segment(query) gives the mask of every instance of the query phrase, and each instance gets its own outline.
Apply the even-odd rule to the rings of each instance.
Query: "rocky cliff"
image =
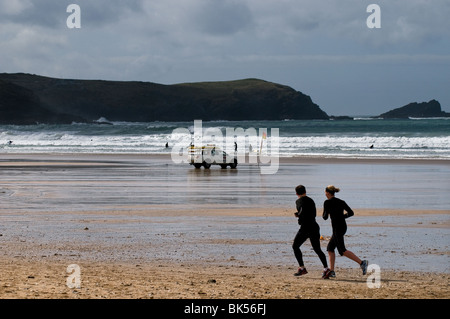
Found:
[[[328,115],[306,95],[287,86],[256,79],[247,79],[234,81],[191,83],[165,85],[149,82],[58,79],[28,74],[10,74],[2,73],[0,77],[0,123],[7,124],[57,123],[84,122],[91,122],[102,117],[115,121],[147,122],[152,121],[191,121],[195,119],[210,120],[272,120],[295,119],[329,119]]]
[[[406,118],[415,117],[419,118],[434,117],[450,117],[450,113],[445,113],[447,112],[442,111],[441,106],[439,102],[435,100],[430,100],[432,101],[419,103],[413,102],[415,103],[410,103],[402,107],[397,108],[382,114],[378,117],[385,118]]]

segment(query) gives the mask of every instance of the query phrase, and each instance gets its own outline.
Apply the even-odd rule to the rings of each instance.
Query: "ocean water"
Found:
[[[374,158],[403,158],[450,159],[450,118],[440,118],[389,120],[365,118],[356,118],[352,120],[296,120],[274,121],[218,121],[201,123],[203,131],[213,128],[220,129],[225,140],[227,129],[244,129],[247,133],[254,127],[256,134],[254,142],[249,138],[245,139],[245,145],[239,145],[239,151],[248,152],[251,144],[253,150],[258,149],[262,140],[262,129],[267,129],[266,149],[273,155],[288,156],[312,156]],[[157,122],[145,123],[111,122],[102,118],[95,124],[46,125],[40,124],[26,126],[8,125],[0,125],[0,153],[112,153],[157,154],[170,153],[173,145],[186,140],[186,134],[174,134],[175,129],[186,129],[194,133],[194,122]],[[272,148],[271,140],[275,138],[275,129],[279,129],[278,149]],[[225,150],[234,150],[234,145],[223,143]],[[169,147],[165,147],[167,142]]]

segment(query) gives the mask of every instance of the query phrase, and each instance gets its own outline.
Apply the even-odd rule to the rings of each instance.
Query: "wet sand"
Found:
[[[165,156],[111,155],[7,155],[0,157],[0,194],[2,201],[0,208],[0,298],[115,298],[226,299],[230,298],[275,299],[335,298],[339,299],[406,298],[448,299],[450,295],[448,287],[450,274],[449,263],[450,206],[447,199],[426,198],[434,204],[413,202],[408,208],[411,194],[400,191],[399,207],[383,207],[368,200],[360,200],[361,205],[353,206],[357,215],[348,220],[347,246],[360,257],[380,266],[381,288],[368,288],[368,275],[363,276],[358,266],[344,257],[337,257],[336,279],[321,280],[321,265],[307,241],[302,248],[309,274],[301,278],[293,277],[297,266],[290,246],[298,227],[292,214],[295,198],[292,193],[299,176],[312,180],[321,171],[331,172],[335,167],[346,172],[353,170],[346,183],[358,183],[360,173],[369,168],[375,174],[394,165],[399,175],[388,182],[404,184],[403,177],[438,188],[445,184],[450,164],[444,161],[375,161],[312,159],[287,159],[282,163],[279,176],[262,176],[252,167],[243,165],[235,171],[213,168],[209,171],[176,166]],[[322,186],[305,183],[314,195],[319,211],[318,221],[324,237],[321,244],[324,251],[331,232],[329,222],[320,219]],[[72,264],[79,265],[81,272],[81,288],[67,287],[67,267]],[[420,174],[429,175],[430,170],[435,172],[434,181],[426,181]],[[410,171],[421,173],[414,177]],[[353,199],[347,191],[345,198]],[[377,185],[387,184],[381,179]],[[292,178],[293,172],[302,173]]]

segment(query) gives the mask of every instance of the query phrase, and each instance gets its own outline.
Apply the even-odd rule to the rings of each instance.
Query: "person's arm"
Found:
[[[354,216],[354,212],[348,205],[345,201],[343,201],[344,209],[347,213],[345,214],[344,215],[345,218],[348,218]]]
[[[301,200],[297,200],[296,203],[297,211],[296,215],[298,218],[298,224],[301,225],[303,221],[304,218],[303,213],[302,201]]]
[[[323,212],[322,216],[324,220],[327,220],[329,215],[328,211],[327,210],[327,201],[325,201],[323,207]]]

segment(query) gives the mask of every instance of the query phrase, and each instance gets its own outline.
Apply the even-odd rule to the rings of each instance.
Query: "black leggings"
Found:
[[[320,234],[319,229],[305,230],[300,229],[294,239],[292,247],[294,251],[294,254],[297,260],[300,267],[304,266],[302,255],[300,248],[301,245],[309,238],[313,249],[320,259],[322,263],[324,268],[328,268],[327,261],[325,255],[321,249],[320,244]]]

